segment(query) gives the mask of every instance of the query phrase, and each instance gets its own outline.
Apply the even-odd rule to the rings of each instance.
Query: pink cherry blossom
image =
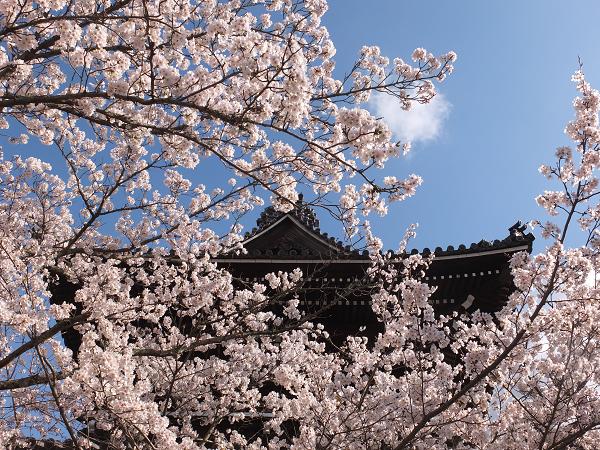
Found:
[[[415,227],[406,231],[398,254],[384,253],[382,241],[372,233],[366,216],[386,213],[391,203],[414,195],[422,180],[417,174],[380,175],[381,168],[410,149],[410,143],[394,143],[389,128],[364,108],[372,92],[391,94],[406,109],[434,98],[436,85],[453,72],[454,51],[437,56],[420,47],[407,57],[389,60],[377,46],[364,46],[345,79],[334,77],[336,48],[321,20],[329,7],[325,0],[212,1],[21,1],[0,1],[0,70],[2,107],[0,121],[18,152],[25,145],[34,158],[4,153],[0,159],[0,445],[9,448],[45,439],[69,440],[74,448],[96,448],[98,438],[108,448],[348,448],[563,448],[595,448],[600,437],[600,349],[597,325],[600,321],[597,286],[600,211],[597,172],[600,162],[599,96],[580,71],[572,77],[579,95],[574,102],[575,116],[565,129],[573,145],[557,149],[554,162],[539,169],[553,184],[536,199],[555,222],[536,221],[549,246],[538,255],[516,254],[510,262],[515,289],[503,309],[494,316],[479,311],[437,315],[429,299],[435,290],[422,279],[433,256],[403,253]],[[292,211],[302,193],[340,219],[348,237],[363,238],[371,259],[366,281],[372,306],[382,331],[371,341],[360,331],[331,351],[331,336],[300,305],[300,293],[309,274],[296,270],[272,272],[260,280],[246,280],[218,265],[215,257],[244,254],[243,216],[268,200],[278,211]],[[259,417],[264,432],[250,436],[242,432],[239,423]],[[581,247],[569,248],[567,237],[577,225],[587,236]],[[75,356],[60,333],[70,331],[81,338]],[[347,292],[366,287],[349,283]],[[214,171],[224,176],[215,186]]]

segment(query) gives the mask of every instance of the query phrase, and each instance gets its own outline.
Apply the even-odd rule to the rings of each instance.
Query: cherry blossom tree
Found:
[[[558,149],[556,163],[540,170],[562,188],[539,196],[538,202],[561,221],[539,225],[551,244],[540,256],[517,255],[512,262],[517,290],[499,314],[437,317],[428,301],[432,289],[419,279],[428,260],[416,254],[399,261],[381,252],[381,241],[370,234],[365,215],[386,212],[387,204],[413,195],[421,180],[416,174],[401,178],[378,175],[388,160],[409,151],[409,143],[394,142],[387,126],[364,107],[373,91],[395,96],[405,108],[432,100],[435,86],[453,70],[454,52],[436,56],[418,47],[409,62],[383,57],[377,47],[363,47],[354,66],[338,79],[334,75],[335,48],[320,20],[327,9],[325,0],[186,0],[54,1],[0,0],[0,121],[12,143],[0,162],[0,444],[9,447],[27,446],[40,439],[75,448],[489,448],[594,448],[600,422],[596,287],[588,279],[596,270],[598,213],[596,168],[600,163],[599,96],[577,72],[576,118],[566,129],[576,147]],[[301,271],[268,275],[265,283],[242,285],[212,260],[219,254],[244,251],[239,219],[267,199],[280,211],[291,210],[301,191],[312,194],[311,204],[330,209],[351,236],[364,237],[373,259],[369,275],[374,311],[385,330],[370,343],[362,336],[350,336],[337,353],[326,350],[327,335],[315,316],[299,309],[297,293],[304,281]],[[581,248],[567,249],[564,239],[576,222],[588,237]],[[261,417],[262,433],[245,435],[238,425],[247,417]],[[79,341],[76,356],[64,344],[61,335],[75,332]],[[447,362],[448,352],[461,356],[458,363]],[[215,169],[224,182],[210,178]]]

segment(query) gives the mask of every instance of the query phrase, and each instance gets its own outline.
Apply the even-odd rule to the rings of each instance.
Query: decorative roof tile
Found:
[[[299,194],[298,199],[292,210],[288,212],[278,211],[272,206],[267,207],[260,215],[260,216],[257,220],[257,227],[248,234],[252,235],[265,229],[275,223],[287,214],[292,215],[311,230],[319,232],[319,222],[313,209],[303,201],[303,194]],[[326,232],[323,236],[327,236]]]

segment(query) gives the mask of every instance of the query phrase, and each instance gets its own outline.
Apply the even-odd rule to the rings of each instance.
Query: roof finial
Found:
[[[259,231],[267,228],[272,224],[276,222],[282,217],[287,214],[293,215],[296,219],[300,220],[303,224],[312,229],[315,230],[319,228],[319,222],[314,211],[309,204],[303,201],[304,197],[302,193],[299,193],[296,203],[294,205],[293,209],[287,212],[278,211],[272,206],[265,208],[257,220],[257,227]]]
[[[509,228],[510,235],[513,236],[523,236],[523,235],[527,228],[527,224],[523,224],[520,220],[513,225]]]

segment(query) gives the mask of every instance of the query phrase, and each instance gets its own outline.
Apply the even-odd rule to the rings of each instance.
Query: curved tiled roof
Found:
[[[456,255],[466,253],[474,253],[492,250],[510,249],[518,246],[527,245],[530,251],[532,243],[536,239],[532,233],[525,233],[527,226],[520,221],[508,228],[509,234],[505,239],[490,241],[483,239],[476,243],[472,243],[468,246],[461,244],[456,248],[450,244],[445,250],[437,246],[433,251],[427,247],[420,251],[416,248],[407,253],[414,254],[420,253],[424,255],[429,255],[433,253],[436,256],[445,256]]]
[[[301,194],[293,209],[287,212],[278,211],[272,206],[266,207],[257,220],[257,226],[245,235],[246,242],[254,240],[287,217],[303,227],[306,232],[322,242],[326,242],[335,252],[340,259],[362,259],[368,257],[368,252],[355,249],[332,236],[322,232],[319,227],[319,221],[316,214],[309,204],[305,203]],[[426,256],[433,255],[437,257],[448,257],[492,251],[510,250],[518,247],[527,246],[527,250],[531,251],[532,243],[535,238],[532,233],[525,233],[527,226],[519,221],[508,229],[509,234],[505,239],[489,241],[483,239],[478,242],[468,245],[462,244],[457,247],[450,245],[445,248],[437,247],[433,250],[426,248],[422,250],[414,249],[404,252],[403,255],[420,253]],[[291,257],[302,260],[305,255],[301,255],[295,250],[290,250],[290,254],[278,253],[279,257]],[[270,253],[247,255],[257,257],[270,257],[274,255]],[[396,254],[393,250],[389,252]]]

